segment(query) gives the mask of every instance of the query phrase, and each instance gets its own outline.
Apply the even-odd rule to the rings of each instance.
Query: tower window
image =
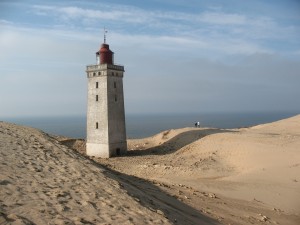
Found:
[[[114,82],[114,88],[116,88],[116,82]]]
[[[98,95],[96,95],[96,101],[98,101]]]
[[[96,129],[98,129],[98,122],[96,122]]]
[[[96,76],[96,73],[94,71],[93,76]]]
[[[96,88],[98,88],[98,82],[96,82]]]
[[[101,72],[98,72],[98,75],[101,75]]]
[[[117,95],[115,95],[115,102],[117,102]]]

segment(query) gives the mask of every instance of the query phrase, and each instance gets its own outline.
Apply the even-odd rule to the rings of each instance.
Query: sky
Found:
[[[47,0],[43,1],[33,0],[0,0],[0,117],[49,116],[62,116],[85,115],[87,102],[87,88],[86,65],[96,64],[95,55],[103,41],[104,26],[107,30],[107,42],[115,54],[115,63],[125,66],[124,82],[125,110],[127,114],[146,114],[171,113],[176,114],[210,112],[272,112],[291,111],[300,112],[300,0],[229,0],[225,1],[217,0],[149,0],[145,1],[135,0],[73,0]]]

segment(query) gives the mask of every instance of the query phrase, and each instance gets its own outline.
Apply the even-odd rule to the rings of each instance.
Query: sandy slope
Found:
[[[154,181],[161,185],[168,185],[165,190],[198,210],[206,212],[223,223],[244,224],[254,224],[266,220],[266,222],[284,224],[300,224],[300,114],[298,116],[269,124],[261,125],[250,128],[224,130],[209,128],[186,128],[166,131],[152,137],[136,140],[129,140],[129,146],[130,150],[127,157],[116,158],[107,160],[100,159],[96,160],[119,171]],[[210,200],[207,196],[212,196],[215,202]],[[182,192],[187,189],[191,192]],[[194,193],[203,193],[198,196]],[[214,195],[218,197],[216,201]]]
[[[36,130],[0,122],[0,224],[112,224],[169,224],[168,220],[163,216],[164,212],[154,207],[151,210],[141,204],[139,199],[129,195],[135,193],[137,188],[130,184],[118,182],[117,175],[87,159],[75,152],[60,144],[55,140]]]
[[[55,139],[36,130],[4,123],[0,123],[0,188],[1,224],[8,221],[22,224],[60,224],[70,223],[81,224],[161,224],[165,223],[184,224],[270,224],[294,225],[300,224],[300,115],[288,119],[250,128],[224,130],[212,128],[186,128],[166,131],[149,138],[132,140],[128,141],[129,151],[127,156],[108,159],[85,158],[84,140],[60,138]],[[66,146],[76,149],[81,155]]]

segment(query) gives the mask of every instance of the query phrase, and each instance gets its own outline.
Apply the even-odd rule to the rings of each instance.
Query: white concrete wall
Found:
[[[108,105],[109,111],[108,115],[109,133],[109,143],[127,142],[126,141],[126,137],[125,116],[124,101],[122,77],[109,77],[108,80],[108,87],[109,92],[108,97]]]
[[[104,158],[108,158],[112,155],[109,154],[109,145],[107,144],[91,143],[86,143],[86,151],[87,155],[92,156]]]
[[[127,150],[125,116],[124,102],[123,85],[123,71],[121,71],[119,67],[108,68],[102,65],[99,67],[91,66],[92,69],[89,72],[89,65],[87,70],[88,76],[88,96],[87,119],[87,143],[86,147],[88,155],[107,158],[116,155],[118,150],[120,154],[125,154]],[[96,129],[96,122],[98,122],[98,129]],[[96,88],[96,82],[98,82],[98,88]],[[98,95],[98,101],[96,101],[96,95]],[[101,75],[97,75],[99,71]],[[96,76],[93,76],[94,72]]]
[[[100,76],[98,77],[93,77],[88,79],[88,97],[87,120],[87,142],[96,143],[108,143],[108,116],[107,103],[108,105],[107,98],[107,76]],[[98,122],[98,129],[96,129],[96,122]],[[96,82],[98,82],[98,88],[96,88]],[[98,95],[98,101],[96,101],[96,95]]]

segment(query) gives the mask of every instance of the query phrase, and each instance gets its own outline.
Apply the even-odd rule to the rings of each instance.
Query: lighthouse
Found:
[[[114,64],[114,53],[110,50],[109,46],[106,42],[106,30],[104,33],[104,42],[96,53],[96,64],[87,66],[86,70],[88,81],[87,108],[87,128],[86,151],[87,155],[104,158],[125,154],[127,150],[125,119],[123,84],[124,66]]]

